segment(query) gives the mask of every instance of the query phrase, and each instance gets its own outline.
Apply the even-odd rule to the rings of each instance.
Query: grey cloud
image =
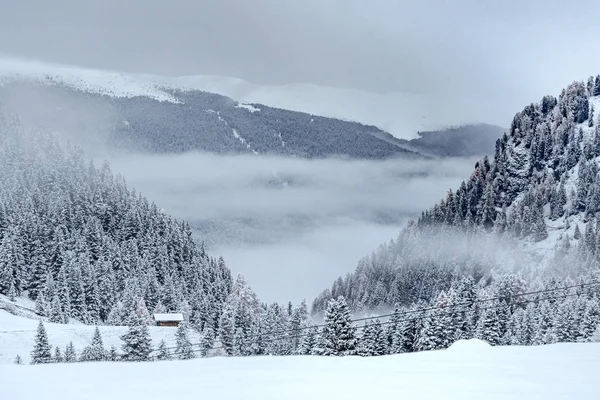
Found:
[[[101,68],[172,75],[207,74],[235,76],[257,83],[307,82],[382,91],[404,91],[488,98],[500,107],[510,107],[512,112],[548,92],[555,92],[572,80],[600,72],[600,55],[592,50],[600,29],[592,17],[600,14],[600,3],[590,0],[566,2],[555,0],[515,0],[499,2],[476,0],[413,0],[401,1],[315,0],[293,1],[271,0],[167,0],[57,0],[50,3],[44,0],[4,1],[0,18],[0,52]]]
[[[471,171],[475,161],[471,159],[424,161],[391,160],[380,162],[369,161],[307,160],[252,156],[220,156],[196,153],[174,156],[131,155],[111,159],[115,171],[123,174],[129,183],[168,212],[188,220],[196,227],[201,220],[209,221],[210,235],[200,235],[212,240],[209,250],[215,254],[222,254],[234,273],[243,272],[263,300],[274,301],[310,299],[337,277],[354,269],[359,259],[397,235],[408,217],[417,214],[439,200],[449,188],[457,186]]]

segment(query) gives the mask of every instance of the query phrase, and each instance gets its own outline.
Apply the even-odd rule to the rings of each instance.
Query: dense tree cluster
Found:
[[[305,333],[301,354],[326,355],[354,355],[371,356],[443,349],[449,346],[457,340],[479,338],[493,345],[536,345],[560,342],[599,342],[600,336],[600,275],[596,273],[581,277],[577,280],[537,279],[528,285],[521,275],[510,274],[499,276],[490,284],[467,277],[455,281],[448,290],[441,291],[429,302],[421,301],[405,307],[397,307],[389,318],[383,323],[376,317],[357,327],[350,326],[345,317],[349,312],[342,297],[330,300],[326,312],[326,321],[323,329]],[[334,330],[338,331],[333,342],[329,333]]]
[[[0,87],[0,98],[11,98],[10,106],[22,103],[22,98],[36,98],[36,104],[49,104],[58,105],[50,116],[26,103],[11,110],[33,117],[26,121],[62,131],[70,139],[83,144],[100,143],[118,151],[136,151],[145,153],[168,154],[201,151],[222,154],[267,154],[308,158],[324,158],[334,156],[349,157],[353,159],[380,159],[394,157],[423,158],[417,153],[391,141],[391,135],[373,126],[260,105],[241,107],[231,98],[198,90],[168,90],[179,102],[160,101],[143,96],[117,98],[112,96],[72,89],[59,82],[54,82],[50,85],[21,82],[6,83]]]
[[[170,311],[184,311],[190,322],[202,330],[206,328],[216,329],[223,304],[231,290],[231,275],[222,258],[217,260],[209,257],[202,247],[195,244],[189,224],[173,219],[155,205],[127,187],[122,177],[113,175],[107,162],[99,167],[85,161],[80,151],[60,144],[52,135],[23,130],[18,121],[5,116],[0,123],[0,293],[12,298],[25,295],[36,301],[36,311],[54,322],[67,322],[72,319],[89,324],[128,324],[132,318],[140,318],[149,323],[151,312]]]
[[[600,268],[600,179],[598,173],[598,158],[600,154],[600,124],[592,106],[600,90],[600,77],[589,79],[587,83],[575,82],[561,92],[560,97],[546,96],[538,103],[529,105],[515,115],[509,131],[497,141],[493,161],[486,156],[476,163],[473,173],[454,190],[449,190],[445,198],[408,225],[394,242],[382,246],[370,256],[361,260],[355,272],[335,281],[332,287],[321,293],[313,304],[312,313],[323,313],[330,299],[343,295],[353,311],[369,310],[396,304],[407,305],[420,300],[429,301],[462,276],[472,276],[478,281],[483,275],[492,280],[492,272],[510,269],[510,248],[519,249],[522,244],[548,241],[556,250],[544,267],[540,268],[539,261],[523,260],[519,267],[529,280],[541,273],[556,274],[563,279],[567,274],[575,275]],[[481,243],[499,243],[488,247],[482,252]],[[559,233],[550,237],[549,228]]]
[[[600,342],[600,273],[583,275],[577,279],[537,279],[528,284],[520,274],[506,274],[498,276],[490,283],[483,279],[477,282],[470,276],[455,281],[447,290],[441,291],[430,302],[420,301],[405,307],[396,307],[393,312],[380,317],[363,318],[358,322],[353,321],[349,308],[343,296],[328,301],[323,324],[311,326],[307,319],[305,304],[295,308],[290,305],[286,309],[278,305],[251,307],[254,296],[241,277],[236,281],[237,291],[228,304],[227,309],[234,305],[230,323],[222,325],[228,329],[221,332],[217,340],[204,338],[193,344],[188,337],[189,328],[186,323],[180,325],[175,334],[175,347],[169,349],[163,339],[154,350],[147,326],[140,319],[131,325],[128,332],[122,336],[122,352],[104,350],[100,333],[97,327],[90,346],[86,347],[78,358],[71,342],[67,347],[63,355],[57,346],[54,356],[43,325],[40,321],[31,359],[32,363],[100,361],[142,361],[178,359],[183,360],[221,354],[234,356],[267,355],[372,356],[444,349],[457,340],[477,338],[494,345],[536,345],[560,342]],[[251,324],[244,337],[245,323]],[[18,356],[16,362],[23,363]]]

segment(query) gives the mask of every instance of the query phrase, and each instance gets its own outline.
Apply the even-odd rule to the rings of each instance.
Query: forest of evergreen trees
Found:
[[[597,160],[600,155],[600,124],[594,108],[595,96],[600,96],[600,75],[585,82],[574,82],[557,97],[545,96],[540,103],[530,105],[515,115],[509,132],[497,141],[492,162],[487,156],[477,163],[471,176],[455,190],[450,190],[445,198],[407,226],[394,241],[382,245],[371,255],[361,260],[354,272],[336,280],[330,289],[324,291],[313,301],[312,314],[323,314],[330,299],[344,296],[353,312],[376,310],[431,301],[463,277],[472,277],[479,285],[488,286],[506,272],[519,272],[530,284],[541,277],[554,276],[558,279],[577,278],[600,268],[600,183]],[[551,239],[554,250],[541,261],[528,258],[523,249]],[[548,224],[552,225],[557,237],[549,238]]]
[[[60,143],[49,134],[24,131],[17,120],[5,116],[0,125],[0,292],[10,297],[27,296],[36,302],[36,312],[54,322],[67,322],[72,319],[89,324],[127,324],[133,315],[142,315],[149,320],[151,311],[185,311],[197,329],[216,329],[223,305],[232,288],[232,277],[223,260],[210,258],[202,247],[195,244],[190,227],[184,222],[174,220],[158,207],[127,187],[122,177],[113,175],[107,163],[99,167],[85,162],[81,152]]]
[[[470,178],[406,227],[396,239],[360,261],[355,272],[339,279],[313,301],[312,314],[324,316],[324,325],[313,325],[306,304],[262,304],[241,275],[233,279],[223,260],[211,258],[194,242],[188,224],[173,219],[127,186],[122,178],[112,174],[108,163],[98,167],[84,161],[82,154],[43,132],[25,132],[15,120],[6,117],[2,122],[0,154],[0,293],[10,297],[27,296],[36,302],[36,311],[51,322],[63,323],[73,320],[89,324],[130,325],[121,349],[103,350],[99,333],[78,357],[72,347],[52,351],[41,323],[32,359],[45,360],[86,360],[111,359],[136,360],[180,358],[213,355],[378,355],[445,348],[457,339],[480,338],[494,345],[515,344],[527,345],[569,341],[600,341],[600,184],[597,161],[600,156],[600,124],[594,113],[592,96],[600,95],[600,76],[585,83],[575,82],[562,92],[558,99],[548,96],[515,115],[510,132],[497,142],[493,162],[486,157],[477,163]],[[148,333],[151,312],[182,311],[187,322],[177,331],[175,349],[161,342],[154,348]],[[548,224],[560,233],[554,251],[541,266],[521,252],[524,244],[532,245],[549,239]],[[386,318],[352,321],[351,313],[382,313],[397,310]],[[201,343],[191,343],[185,331],[189,326],[201,333]]]
[[[445,349],[457,340],[477,338],[494,345],[536,345],[560,342],[600,342],[600,274],[583,276],[577,282],[570,280],[558,281],[554,279],[538,280],[529,286],[519,275],[505,275],[486,286],[477,284],[470,276],[457,281],[446,291],[442,291],[430,302],[421,301],[408,307],[398,307],[391,313],[381,316],[352,319],[350,309],[342,296],[328,301],[323,325],[310,325],[306,305],[294,308],[283,309],[276,304],[266,307],[257,306],[256,299],[242,279],[237,280],[233,296],[229,300],[218,335],[205,331],[197,344],[189,340],[187,323],[180,324],[175,335],[175,346],[169,347],[162,339],[157,348],[153,346],[147,326],[140,317],[132,323],[127,333],[121,337],[123,343],[120,349],[113,347],[108,350],[103,347],[101,335],[97,327],[90,345],[77,354],[71,342],[64,350],[57,347],[53,351],[42,322],[40,322],[31,359],[31,363],[103,361],[141,361],[183,359],[220,355],[244,356],[268,355],[373,356]],[[244,320],[236,327],[235,315]],[[18,355],[15,362],[22,363],[22,358]]]

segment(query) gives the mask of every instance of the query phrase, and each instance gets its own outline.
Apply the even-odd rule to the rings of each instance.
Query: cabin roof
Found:
[[[154,316],[154,320],[158,322],[168,322],[173,321],[180,322],[184,320],[183,314],[181,313],[157,313],[152,316]]]

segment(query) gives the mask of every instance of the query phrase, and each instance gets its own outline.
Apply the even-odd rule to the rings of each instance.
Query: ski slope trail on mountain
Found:
[[[200,398],[276,400],[295,399],[375,399],[392,398],[466,400],[596,399],[600,389],[600,344],[559,344],[531,347],[488,347],[477,341],[469,341],[445,350],[368,358],[299,356],[275,357],[217,358],[141,363],[101,363],[22,365],[0,365],[3,397],[18,400],[38,398],[67,400],[74,399],[105,400],[159,398],[196,399]]]

